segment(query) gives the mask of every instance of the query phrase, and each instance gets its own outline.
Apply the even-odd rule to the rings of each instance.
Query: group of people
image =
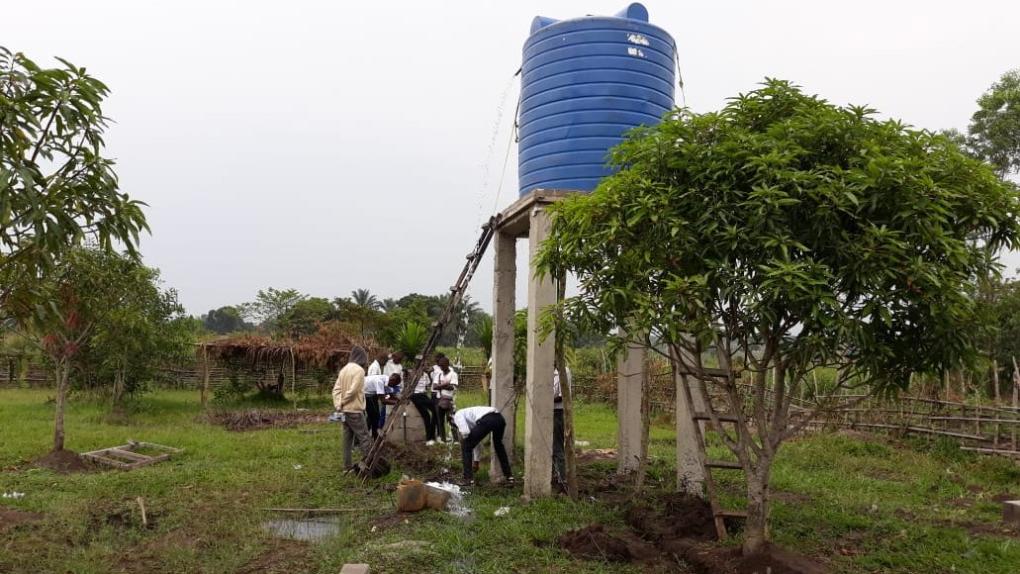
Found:
[[[479,458],[478,447],[483,440],[490,435],[504,477],[509,483],[513,481],[511,466],[503,441],[506,421],[496,409],[489,406],[478,406],[457,410],[454,401],[458,384],[458,376],[445,355],[437,352],[433,368],[425,372],[416,383],[411,400],[425,423],[427,445],[434,445],[437,441],[452,442],[454,437],[447,438],[446,423],[451,422],[451,435],[457,435],[461,444],[465,483],[472,483]],[[396,352],[391,355],[381,354],[370,364],[368,360],[368,353],[361,347],[356,346],[351,349],[348,362],[339,372],[332,393],[335,410],[333,420],[341,421],[343,430],[343,460],[345,468],[353,468],[353,449],[357,446],[364,458],[368,456],[373,440],[385,423],[387,405],[396,403],[403,379],[407,373],[402,367],[403,354]]]

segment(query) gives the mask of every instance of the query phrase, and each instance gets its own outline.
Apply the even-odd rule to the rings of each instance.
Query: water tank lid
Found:
[[[634,20],[649,23],[649,15],[646,7],[639,3],[635,2],[630,4],[618,13],[613,16],[617,18]],[[541,16],[537,16],[533,19],[530,32],[533,34],[543,28],[559,22],[560,20]]]

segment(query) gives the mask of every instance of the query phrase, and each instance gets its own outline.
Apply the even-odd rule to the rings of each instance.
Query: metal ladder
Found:
[[[431,324],[431,333],[425,345],[415,357],[416,363],[410,377],[402,382],[403,387],[397,402],[394,407],[392,416],[387,416],[387,420],[382,431],[375,440],[367,455],[360,465],[365,477],[369,475],[368,470],[373,468],[379,459],[387,436],[409,401],[417,382],[426,371],[428,358],[435,349],[444,330],[452,318],[457,307],[460,303],[471,280],[494,235],[500,219],[499,216],[492,216],[482,227],[482,232],[473,250],[466,256],[467,260],[455,283],[450,289],[450,296],[444,309],[437,320]]]
[[[719,540],[725,540],[728,536],[725,524],[725,518],[747,518],[747,512],[743,510],[723,509],[719,501],[717,487],[712,472],[713,470],[738,471],[742,473],[744,469],[740,462],[708,459],[705,437],[700,423],[705,421],[712,422],[712,417],[708,412],[692,410],[691,416],[697,445],[699,450],[699,457],[703,470],[705,494],[711,509],[717,534]],[[730,413],[715,413],[720,424],[738,422],[737,417]],[[681,374],[688,404],[693,406],[691,391],[687,380],[688,374]],[[704,369],[711,376],[726,376],[722,370],[714,369]],[[712,409],[711,404],[707,404],[705,408]]]

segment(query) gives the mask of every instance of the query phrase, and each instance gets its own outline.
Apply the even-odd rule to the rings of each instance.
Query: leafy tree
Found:
[[[244,320],[241,310],[237,307],[233,306],[224,306],[217,309],[213,309],[201,317],[204,328],[209,331],[219,334],[224,334],[242,331],[248,331],[254,329],[254,326]]]
[[[21,53],[12,53],[0,45],[0,315],[10,316],[29,312],[39,300],[38,281],[66,251],[87,239],[108,250],[117,242],[133,255],[140,232],[148,229],[140,204],[120,192],[113,160],[104,157],[104,133],[109,120],[102,114],[102,103],[109,89],[82,69],[62,59],[58,68],[42,68]]]
[[[357,289],[351,292],[351,299],[354,303],[354,304],[369,310],[376,311],[382,309],[382,305],[375,295],[371,294],[369,290],[365,289]]]
[[[747,475],[748,512],[743,551],[754,554],[765,545],[772,462],[780,445],[826,405],[791,413],[791,401],[815,369],[835,366],[841,374],[839,386],[853,385],[876,392],[893,392],[908,385],[910,372],[937,372],[973,357],[979,336],[974,280],[999,270],[986,254],[1020,243],[1020,193],[943,136],[911,130],[895,120],[877,121],[873,109],[836,107],[783,81],[769,80],[760,89],[735,98],[718,113],[674,112],[657,127],[636,131],[612,152],[612,163],[621,169],[590,194],[575,195],[553,206],[552,235],[541,247],[537,268],[556,277],[569,271],[579,277],[581,292],[562,304],[569,320],[604,332],[629,323],[628,331],[649,333],[642,343],[658,342],[676,369],[690,374],[690,392],[709,408],[722,442],[733,452]],[[736,425],[721,425],[708,397],[711,387],[737,419]],[[703,353],[712,352],[724,375],[717,378],[704,365]],[[745,393],[738,385],[740,368],[750,377],[751,389]],[[542,315],[546,329],[554,324],[557,312]]]
[[[162,289],[159,284],[159,272],[133,261],[116,262],[129,276],[121,279],[117,305],[96,320],[94,331],[77,362],[80,370],[91,374],[95,379],[94,383],[103,386],[112,383],[113,403],[119,404],[126,393],[135,393],[147,382],[157,377],[159,367],[180,362],[193,356],[198,323],[185,315],[183,306],[178,302],[177,292],[172,289]]]
[[[339,320],[350,325],[358,331],[362,337],[376,335],[384,330],[392,322],[392,318],[373,307],[358,303],[348,298],[338,298],[333,300],[333,305],[336,309],[335,313]]]
[[[33,312],[21,317],[23,330],[35,338],[37,342],[54,366],[57,384],[57,393],[55,414],[54,451],[64,450],[64,414],[70,375],[83,348],[90,344],[104,320],[118,321],[117,313],[139,293],[143,293],[152,286],[152,273],[133,258],[94,249],[75,249],[64,254],[53,271],[38,288],[43,297]]]
[[[992,164],[1001,177],[1020,171],[1020,69],[1007,72],[978,99],[978,111],[973,114],[968,130],[969,134],[968,143],[978,156]]]
[[[244,317],[258,322],[261,327],[273,331],[277,330],[277,321],[295,305],[308,297],[295,289],[280,290],[270,287],[265,290],[259,290],[255,301],[243,304],[239,308]]]
[[[278,320],[279,330],[283,333],[292,337],[311,334],[317,331],[320,324],[330,319],[336,314],[336,310],[332,303],[326,299],[319,297],[312,297],[297,302],[286,311]]]

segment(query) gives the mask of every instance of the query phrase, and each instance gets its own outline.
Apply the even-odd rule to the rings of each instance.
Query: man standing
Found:
[[[463,474],[465,483],[474,484],[473,452],[487,435],[492,434],[492,444],[497,456],[503,475],[508,483],[512,484],[514,480],[508,456],[503,441],[504,432],[507,423],[502,415],[491,406],[476,406],[457,410],[453,417],[453,421],[460,436],[462,454]]]
[[[433,395],[435,402],[435,410],[437,433],[439,440],[448,443],[446,431],[446,419],[454,410],[455,393],[459,383],[457,373],[451,367],[448,358],[444,355],[437,359],[437,369],[434,373],[433,383]]]
[[[343,424],[343,462],[346,470],[353,466],[352,454],[355,441],[363,457],[367,457],[372,443],[366,418],[364,388],[368,356],[366,351],[357,345],[351,349],[349,361],[339,372],[332,394],[335,408],[341,413]]]

